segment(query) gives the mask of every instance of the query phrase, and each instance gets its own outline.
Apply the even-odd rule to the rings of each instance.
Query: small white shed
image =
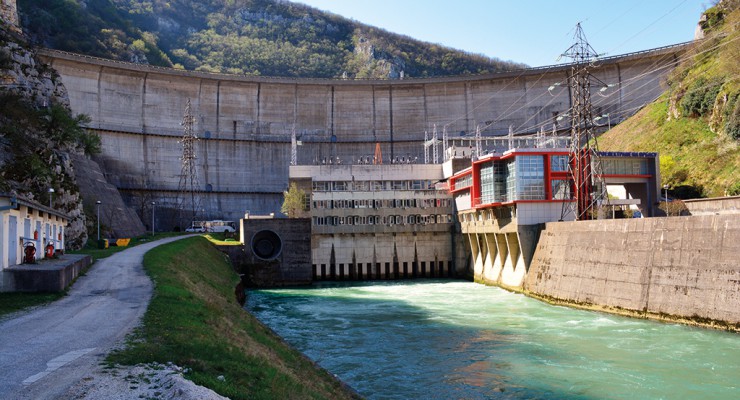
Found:
[[[63,252],[64,248],[64,231],[70,219],[67,215],[58,211],[35,202],[9,195],[0,193],[0,271],[15,265],[22,264],[25,260],[26,254],[35,253],[33,260],[39,260],[44,258],[48,250],[52,250],[56,253]],[[36,252],[27,251],[27,247],[33,247]],[[47,245],[52,247],[47,249]]]

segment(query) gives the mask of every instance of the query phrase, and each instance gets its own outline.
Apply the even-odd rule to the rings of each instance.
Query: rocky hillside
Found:
[[[24,31],[40,46],[113,59],[192,70],[271,76],[336,78],[389,78],[476,74],[518,68],[524,66],[422,42],[353,21],[303,5],[282,0],[17,0]]]
[[[75,181],[71,155],[95,152],[99,146],[99,138],[88,133],[79,126],[87,120],[85,116],[71,116],[67,94],[56,73],[37,60],[32,51],[14,31],[9,31],[4,24],[0,29],[0,117],[0,192],[9,193],[46,204],[48,188],[54,188],[53,207],[69,214],[72,219],[71,224],[65,231],[67,245],[73,248],[81,247],[87,239],[86,220],[79,191]]]
[[[660,151],[662,183],[669,186],[673,196],[680,198],[731,195],[740,195],[740,61],[740,0],[721,0],[718,5],[707,10],[701,18],[700,23],[705,39],[696,43],[669,78],[667,91],[661,98],[601,137],[598,142],[602,150],[637,151]]]

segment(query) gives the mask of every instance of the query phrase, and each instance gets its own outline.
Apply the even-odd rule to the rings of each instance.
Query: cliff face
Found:
[[[53,207],[71,216],[70,225],[65,231],[67,245],[71,248],[77,248],[83,245],[87,239],[85,215],[83,211],[81,199],[74,177],[74,170],[71,159],[71,154],[83,154],[86,146],[84,141],[91,138],[77,124],[81,119],[70,116],[67,93],[56,72],[39,62],[32,51],[23,44],[22,40],[13,29],[3,25],[0,30],[0,120],[0,191],[45,204],[49,201],[48,188],[54,189],[52,200]]]
[[[16,0],[0,0],[0,18],[11,30],[19,31],[19,24],[16,4]]]

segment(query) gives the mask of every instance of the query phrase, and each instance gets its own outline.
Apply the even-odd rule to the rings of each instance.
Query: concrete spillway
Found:
[[[254,213],[278,212],[287,181],[290,158],[290,135],[294,127],[303,144],[298,151],[298,164],[309,164],[336,155],[346,163],[374,152],[376,142],[380,142],[384,158],[405,157],[423,159],[424,132],[444,126],[452,139],[469,136],[481,125],[484,137],[506,135],[511,128],[517,133],[533,133],[544,127],[549,131],[554,123],[562,130],[568,128],[567,119],[558,122],[556,117],[567,114],[572,104],[566,82],[571,66],[563,65],[487,75],[389,81],[373,80],[364,81],[251,77],[193,72],[124,63],[43,49],[40,55],[58,71],[68,91],[73,112],[91,116],[90,128],[100,134],[102,141],[101,165],[110,181],[122,191],[130,205],[135,206],[155,199],[165,203],[177,191],[181,173],[179,138],[186,100],[191,99],[195,112],[197,133],[201,139],[197,145],[198,178],[204,189],[203,217],[235,219],[248,210]],[[619,122],[662,93],[661,82],[677,61],[686,46],[679,45],[600,60],[593,74],[607,86],[594,97],[595,114],[609,114],[610,124]]]

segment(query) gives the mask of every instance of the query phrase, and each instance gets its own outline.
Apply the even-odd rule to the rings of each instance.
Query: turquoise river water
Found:
[[[627,318],[554,306],[496,288],[462,281],[397,281],[356,285],[326,284],[309,288],[250,291],[247,308],[289,343],[369,399],[740,399],[740,334]]]

